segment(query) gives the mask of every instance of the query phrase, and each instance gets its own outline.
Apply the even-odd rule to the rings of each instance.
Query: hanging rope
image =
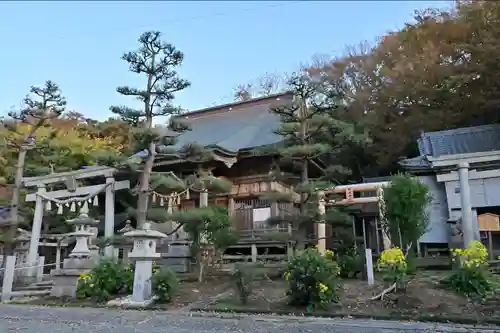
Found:
[[[152,202],[155,203],[159,202],[160,206],[164,206],[166,203],[169,207],[172,205],[180,205],[181,200],[184,195],[184,200],[190,200],[190,193],[195,192],[200,193],[206,191],[205,189],[199,189],[195,188],[193,183],[193,185],[189,186],[184,190],[180,192],[174,192],[170,194],[163,194],[155,191],[149,188],[148,194],[152,196]],[[138,195],[140,191],[140,184],[137,184],[131,191],[133,195]],[[209,195],[212,192],[208,192]]]
[[[63,199],[51,198],[46,195],[42,193],[36,193],[36,195],[41,197],[45,200],[53,202],[57,204],[66,204],[74,202],[82,202],[90,199],[95,197],[97,195],[105,190],[108,186],[112,185],[112,183],[107,184],[103,185],[102,186],[99,190],[84,197],[72,197],[65,199]]]
[[[84,204],[87,208],[88,211],[88,203],[92,203],[92,205],[96,207],[99,205],[98,200],[98,195],[107,189],[107,188],[113,184],[111,183],[103,185],[99,189],[94,192],[83,197],[71,197],[66,199],[62,199],[52,198],[43,193],[36,193],[36,195],[47,201],[45,208],[48,212],[52,210],[52,202],[58,207],[57,214],[59,215],[63,214],[64,206],[69,207],[71,212],[76,212],[77,206],[81,208]]]

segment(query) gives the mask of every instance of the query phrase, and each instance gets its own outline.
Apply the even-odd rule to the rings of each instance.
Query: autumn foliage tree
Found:
[[[351,168],[360,176],[384,175],[397,170],[400,157],[417,155],[416,140],[422,131],[431,131],[493,123],[499,120],[497,109],[499,98],[498,64],[495,60],[500,54],[497,35],[500,30],[500,3],[492,1],[456,1],[452,9],[428,9],[415,13],[413,22],[407,24],[401,29],[382,36],[376,45],[360,44],[361,47],[351,48],[346,55],[310,66],[310,70],[321,76],[343,81],[344,96],[350,110],[344,114],[342,119],[362,124],[369,130],[373,143],[364,149],[354,146],[344,154],[343,158],[350,159]]]
[[[0,160],[2,164],[0,175],[9,194],[17,209],[10,209],[11,214],[17,214],[17,219],[11,215],[12,225],[12,234],[15,226],[19,228],[20,214],[27,223],[31,219],[32,207],[22,201],[22,187],[19,180],[25,177],[45,175],[54,172],[61,172],[78,169],[87,165],[92,165],[96,163],[95,154],[105,152],[120,155],[124,149],[121,139],[117,135],[109,136],[91,136],[88,131],[89,126],[84,117],[73,112],[65,113],[65,100],[61,95],[57,85],[49,81],[42,87],[32,87],[30,94],[25,100],[25,107],[19,112],[11,112],[9,118],[4,119],[0,128],[0,142],[3,143],[0,152]],[[1,238],[7,241],[13,236],[9,232]],[[44,223],[45,231],[52,227],[52,223]]]
[[[46,81],[45,85],[42,87],[31,86],[30,92],[23,101],[24,105],[23,109],[18,112],[9,112],[10,119],[3,119],[4,143],[3,158],[6,163],[9,156],[15,160],[14,171],[14,185],[12,189],[12,195],[10,203],[10,218],[8,222],[10,226],[9,230],[2,238],[7,245],[7,252],[12,251],[12,240],[16,234],[18,226],[20,222],[20,210],[22,182],[28,152],[37,147],[36,135],[39,130],[50,126],[50,121],[60,116],[65,109],[66,99],[62,96],[58,85],[51,81]],[[8,166],[4,165],[2,171],[5,175],[8,171]],[[25,131],[20,130],[24,127]]]

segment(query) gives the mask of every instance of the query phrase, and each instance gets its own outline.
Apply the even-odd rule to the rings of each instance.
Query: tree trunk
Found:
[[[196,254],[197,267],[198,281],[199,283],[203,282],[204,273],[205,269],[204,250],[200,245]]]
[[[147,219],[147,212],[149,205],[149,185],[156,152],[156,142],[150,142],[148,148],[149,154],[140,178],[140,189],[138,197],[137,216],[137,228],[142,228]],[[153,86],[153,74],[148,74],[147,91],[148,95],[144,101],[144,108],[146,119],[144,126],[147,129],[151,129],[153,126],[152,107],[151,102],[151,93]],[[154,68],[155,62],[155,57],[153,56],[151,63],[151,67]]]
[[[155,157],[156,144],[154,142],[150,143],[148,148],[150,153],[147,159],[142,172],[140,180],[140,190],[138,196],[137,219],[137,228],[142,228],[147,219],[147,213],[149,202],[149,185],[153,166]]]
[[[300,109],[300,116],[302,119],[300,123],[300,131],[303,145],[307,143],[305,139],[307,134],[307,130],[305,120],[307,113],[307,109],[304,101],[303,100]],[[308,184],[308,159],[304,158],[302,162],[302,168],[301,172],[300,181],[301,185],[303,186]],[[307,207],[306,202],[308,198],[308,194],[303,192],[301,194],[301,200],[299,209],[302,216],[307,213],[306,211]],[[298,244],[300,249],[301,245]]]
[[[24,167],[27,151],[25,147],[21,147],[19,152],[18,159],[16,166],[16,171],[14,187],[12,193],[12,197],[10,205],[10,226],[5,244],[7,245],[5,249],[5,255],[12,255],[13,251],[13,239],[16,234],[19,222],[19,208],[21,192]]]

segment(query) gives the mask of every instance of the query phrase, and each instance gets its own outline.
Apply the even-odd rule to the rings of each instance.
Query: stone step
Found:
[[[52,281],[54,280],[44,280],[46,281],[37,282],[33,285],[42,286],[52,286],[54,282]]]
[[[49,290],[51,289],[53,285],[53,281],[52,280],[49,280],[45,281],[37,282],[27,285],[20,285],[18,286],[14,285],[13,287],[13,291],[42,291]]]
[[[50,295],[50,289],[47,289],[43,290],[34,290],[16,291],[12,291],[10,294],[13,298],[22,297],[44,296]],[[2,294],[0,292],[0,298]]]
[[[14,287],[13,290],[16,291],[36,291],[45,290],[49,290],[53,287],[50,285],[39,285],[34,284],[26,286],[22,286]]]

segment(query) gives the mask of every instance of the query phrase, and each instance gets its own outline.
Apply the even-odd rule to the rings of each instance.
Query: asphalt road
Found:
[[[16,332],[37,333],[148,333],[274,333],[387,333],[402,332],[406,333],[417,332],[475,332],[490,333],[499,332],[500,329],[475,328],[417,323],[402,323],[381,321],[328,319],[289,317],[255,316],[224,317],[191,315],[184,313],[171,313],[147,311],[125,311],[102,309],[74,308],[53,308],[7,305],[0,305],[0,333]]]

